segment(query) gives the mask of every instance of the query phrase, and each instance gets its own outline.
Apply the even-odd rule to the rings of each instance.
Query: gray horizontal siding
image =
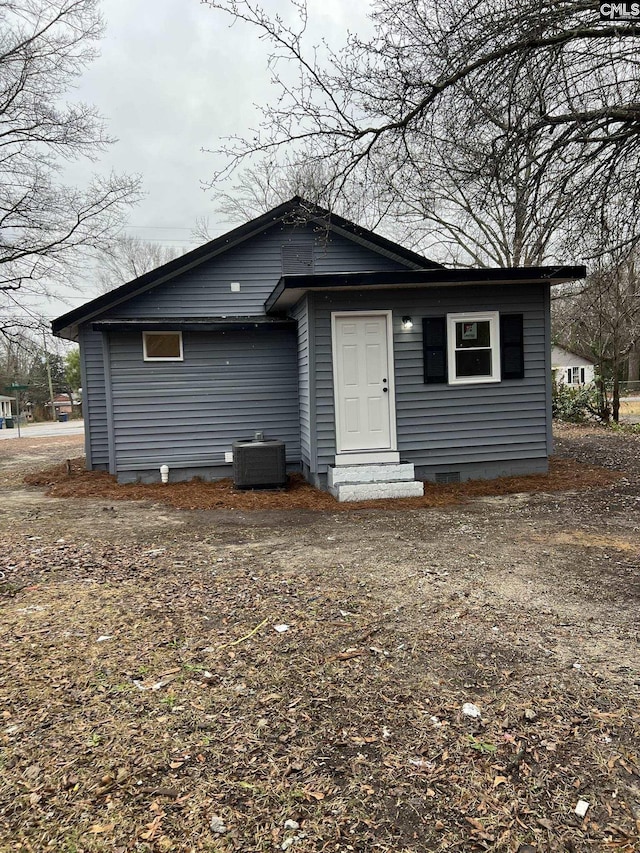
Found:
[[[108,465],[109,459],[106,402],[102,334],[94,331],[89,327],[80,327],[79,334],[83,387],[83,413],[85,424],[85,442],[88,467],[104,466]]]
[[[110,363],[115,464],[117,472],[145,468],[157,468],[163,463],[180,467],[224,464],[224,454],[235,440],[252,437],[255,431],[264,431],[265,437],[285,440],[288,461],[300,462],[297,354],[296,330],[258,330],[248,332],[183,333],[184,360],[180,362],[143,362],[141,333],[115,333],[110,336]]]
[[[301,244],[314,242],[314,271],[320,273],[405,269],[405,265],[339,235],[307,225],[296,227],[276,227],[251,239],[165,284],[160,285],[105,313],[103,317],[133,318],[138,317],[195,317],[256,315],[264,313],[264,303],[282,275],[282,247],[284,243]],[[230,282],[240,282],[240,293],[231,293]]]
[[[308,467],[311,463],[311,426],[310,415],[311,411],[310,388],[310,351],[308,305],[308,299],[304,298],[298,303],[291,315],[297,320],[298,348],[298,380],[300,424],[301,459]]]
[[[547,457],[547,413],[545,313],[545,285],[497,286],[448,288],[334,295],[314,295],[315,331],[317,449],[316,470],[322,474],[332,462],[336,453],[331,342],[331,311],[393,309],[396,409],[398,448],[402,458],[420,465],[440,465]],[[422,317],[456,312],[491,310],[524,314],[525,379],[475,386],[424,385],[423,377]],[[401,328],[402,315],[412,315],[414,326],[409,332]]]

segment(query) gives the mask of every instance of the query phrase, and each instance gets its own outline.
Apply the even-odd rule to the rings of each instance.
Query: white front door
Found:
[[[333,313],[332,318],[333,334],[334,386],[336,417],[337,453],[360,451],[395,450],[395,406],[393,380],[392,333],[391,312],[365,314],[353,312],[348,314]]]

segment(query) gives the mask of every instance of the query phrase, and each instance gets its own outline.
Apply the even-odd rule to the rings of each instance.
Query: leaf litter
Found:
[[[339,524],[336,517],[306,533],[282,523],[274,540],[250,534],[251,522],[236,521],[228,538],[202,518],[158,543],[134,536],[124,524],[112,537],[98,532],[89,543],[74,538],[72,526],[60,537],[61,516],[46,516],[50,502],[28,532],[5,523],[0,651],[0,851],[111,851],[383,851],[521,851],[578,853],[640,850],[639,684],[636,625],[627,621],[620,593],[611,627],[584,620],[569,624],[565,611],[526,606],[514,596],[497,597],[486,584],[501,558],[497,539],[518,538],[529,523],[525,510],[515,508],[502,529],[487,508],[442,519],[376,513]],[[334,540],[325,552],[316,549],[320,531],[331,530],[331,538],[359,537],[358,547]],[[555,504],[543,505],[534,529],[553,529]],[[605,638],[618,655],[607,663],[598,657],[593,644]],[[463,714],[465,703],[481,709],[481,717]],[[427,530],[439,530],[427,555]],[[583,546],[560,543],[558,555]],[[590,548],[588,560],[610,558]],[[581,801],[590,804],[584,815],[575,811]],[[296,626],[279,634],[273,626]]]

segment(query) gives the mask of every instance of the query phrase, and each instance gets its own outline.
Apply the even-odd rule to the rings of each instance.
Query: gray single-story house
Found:
[[[550,286],[585,276],[584,267],[449,269],[297,197],[246,224],[54,320],[53,334],[80,343],[88,468],[109,470],[120,482],[160,480],[160,466],[168,465],[170,480],[229,477],[232,444],[262,431],[265,438],[285,441],[288,468],[301,470],[309,481],[345,499],[421,494],[424,480],[449,481],[546,471],[551,447],[551,377]]]

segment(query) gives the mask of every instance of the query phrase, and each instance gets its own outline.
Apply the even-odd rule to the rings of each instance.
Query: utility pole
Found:
[[[43,327],[43,347],[49,388],[51,412],[52,421],[55,421],[55,412],[53,396],[53,389],[50,365],[46,342],[46,334]]]

